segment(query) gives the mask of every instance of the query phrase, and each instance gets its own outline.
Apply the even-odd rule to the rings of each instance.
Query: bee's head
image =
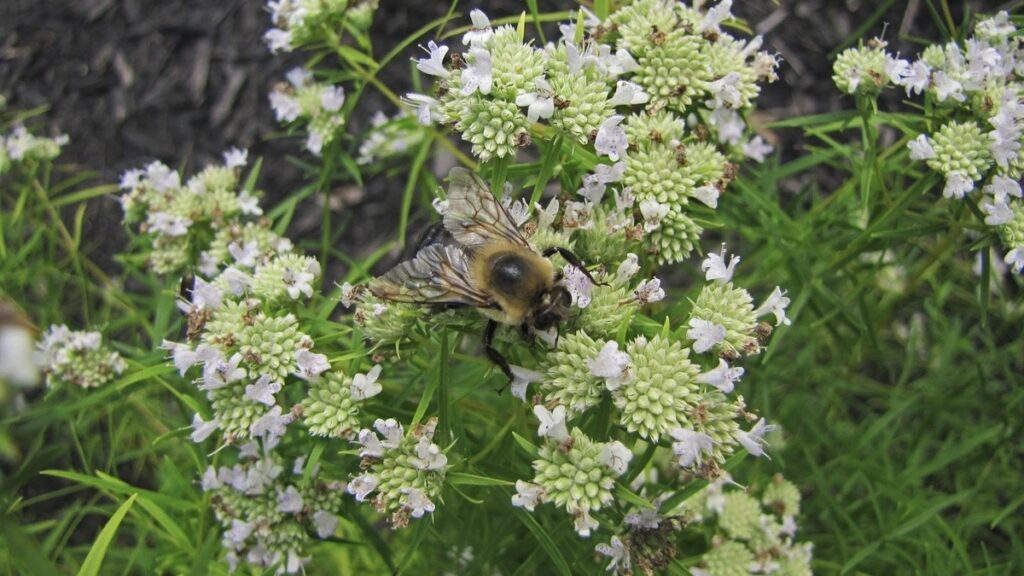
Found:
[[[542,295],[540,306],[536,309],[531,322],[534,328],[541,331],[546,331],[557,326],[567,317],[572,298],[567,288],[560,283],[556,283]]]

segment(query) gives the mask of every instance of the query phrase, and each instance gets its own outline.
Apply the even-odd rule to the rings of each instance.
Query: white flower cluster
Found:
[[[13,163],[31,160],[54,160],[60,153],[61,148],[69,142],[68,136],[62,135],[51,138],[36,136],[32,134],[23,126],[15,126],[7,136],[0,135],[0,176],[8,171]]]
[[[306,125],[308,133],[305,145],[310,152],[318,156],[322,154],[323,148],[338,137],[346,122],[342,107],[345,101],[345,96],[343,87],[314,82],[311,72],[302,68],[294,68],[286,75],[288,82],[277,84],[269,96],[271,106],[278,121],[287,124],[302,120]]]
[[[239,189],[238,173],[247,161],[247,150],[232,149],[224,154],[224,165],[210,166],[183,183],[179,174],[160,162],[153,162],[141,169],[133,169],[122,174],[119,187],[126,192],[120,197],[126,223],[139,225],[139,231],[148,237],[152,244],[148,262],[156,273],[181,272],[192,264],[195,248],[206,249],[200,242],[210,242],[210,236],[214,237],[214,243],[226,242],[232,231],[262,214],[257,197],[251,190]],[[209,267],[210,254],[205,252],[201,256],[201,266]]]
[[[752,108],[762,82],[774,81],[777,58],[761,50],[760,36],[744,43],[722,30],[718,24],[731,17],[731,1],[690,7],[683,4],[645,1],[622,7],[603,22],[588,12],[581,31],[573,24],[562,26],[562,38],[539,49],[530,45],[510,26],[493,28],[483,11],[472,11],[473,29],[462,38],[466,51],[446,63],[449,46],[428,42],[427,57],[416,60],[418,70],[436,78],[438,98],[417,94],[405,96],[424,125],[438,121],[453,125],[483,161],[512,156],[533,137],[553,138],[554,133],[592,147],[599,160],[578,190],[582,200],[570,200],[565,207],[566,216],[594,214],[609,188],[615,191],[617,212],[630,214],[621,225],[632,226],[633,202],[638,202],[645,220],[635,234],[654,234],[663,263],[678,262],[688,254],[701,230],[687,215],[691,198],[713,209],[733,170],[725,154],[763,161],[771,147],[758,136],[751,139],[743,114]],[[539,121],[555,129],[543,131],[531,127]],[[708,141],[707,134],[714,134],[717,144]]]
[[[421,518],[426,514],[433,512],[443,484],[448,465],[447,457],[439,446],[432,441],[437,422],[435,417],[424,424],[412,427],[407,434],[401,424],[393,419],[377,419],[373,429],[363,429],[358,434],[359,453],[365,471],[349,483],[348,490],[361,503],[375,493],[374,506],[380,513],[389,513],[392,526],[399,527],[407,525],[410,518]]]
[[[261,446],[254,441],[240,447],[240,461],[233,466],[209,467],[202,478],[202,490],[215,496],[212,502],[215,513],[224,528],[222,543],[226,550],[225,559],[233,572],[242,561],[260,568],[277,568],[277,573],[300,573],[309,559],[305,554],[310,527],[322,539],[332,536],[338,528],[341,497],[345,489],[344,483],[320,480],[318,466],[311,471],[309,483],[303,480],[306,470],[305,458],[296,458],[290,470],[286,470],[280,458],[271,451],[272,443]]]
[[[267,5],[274,26],[265,33],[263,39],[273,53],[289,52],[314,43],[331,39],[337,40],[336,33],[343,29],[365,32],[371,22],[373,11],[377,4],[376,0],[268,0]]]
[[[94,388],[107,383],[123,372],[127,366],[124,360],[117,351],[111,351],[103,346],[101,333],[97,332],[72,331],[66,325],[52,325],[37,345],[36,363],[47,377],[47,385],[52,388],[68,385],[73,385],[85,388]]]
[[[415,119],[410,116],[407,111],[403,110],[390,119],[380,111],[376,112],[371,119],[371,128],[363,138],[360,145],[357,163],[361,165],[365,165],[399,156],[423,141],[424,133],[415,126]]]
[[[1007,249],[1004,261],[1016,272],[1024,271],[1024,205],[1019,181],[1024,175],[1024,108],[1020,98],[1024,91],[1024,49],[1018,40],[1017,29],[1005,11],[977,23],[973,36],[961,43],[953,42],[928,47],[913,62],[885,54],[886,68],[892,83],[905,89],[907,96],[923,94],[935,107],[937,130],[931,134],[920,134],[908,143],[911,159],[923,161],[946,179],[943,194],[947,198],[963,199],[980,188],[978,203],[985,214],[985,223],[996,228]]]

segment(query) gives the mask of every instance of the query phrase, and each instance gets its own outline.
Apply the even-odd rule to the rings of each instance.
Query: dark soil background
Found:
[[[158,159],[189,174],[209,162],[218,162],[223,151],[233,146],[249,148],[250,158],[265,157],[260,186],[271,199],[284,196],[305,184],[297,167],[286,159],[290,155],[308,159],[299,140],[281,137],[266,97],[272,86],[302,60],[302,54],[272,56],[260,37],[270,25],[265,3],[253,0],[214,1],[94,0],[3,0],[0,4],[0,93],[8,96],[10,108],[25,109],[48,105],[48,113],[33,120],[39,133],[67,133],[72,140],[61,160],[99,173],[103,181],[116,182],[120,172]],[[831,80],[831,56],[863,25],[863,37],[885,34],[891,48],[909,54],[917,50],[907,38],[937,38],[928,0],[795,0],[777,4],[768,0],[737,0],[734,11],[765,37],[765,47],[782,55],[781,80],[768,88],[758,102],[763,120],[836,110],[853,104],[840,98]],[[343,238],[347,250],[359,254],[372,250],[393,235],[393,217],[403,183],[382,178],[368,183],[365,190],[338,189],[335,220],[348,222]],[[447,2],[405,2],[382,0],[372,31],[376,52],[382,55],[423,24],[447,12]],[[87,230],[101,265],[123,245],[119,208],[112,198],[93,205]],[[353,131],[362,128],[376,109],[395,112],[383,99],[369,90],[351,122]],[[479,6],[493,18],[521,12],[525,4],[512,0],[495,0],[460,6],[463,11]],[[399,94],[409,87],[407,59],[399,58],[381,77]],[[1022,3],[973,1],[953,4],[953,17],[960,23],[965,9],[990,12]],[[791,131],[768,134],[786,158],[800,152],[801,134]],[[318,237],[319,206],[306,218],[298,217],[290,234],[294,237]],[[541,10],[566,9],[573,2],[541,2]]]

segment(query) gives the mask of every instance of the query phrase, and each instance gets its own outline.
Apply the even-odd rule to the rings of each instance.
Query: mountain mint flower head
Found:
[[[361,1],[333,0],[313,2],[305,0],[269,0],[267,4],[273,26],[262,37],[272,53],[289,52],[319,42],[327,41],[324,30],[342,30],[345,24],[363,32],[369,28],[376,5],[375,1]]]
[[[459,119],[456,124],[456,129],[462,133],[463,139],[471,143],[473,153],[483,161],[513,156],[527,137],[529,121],[515,101],[474,98],[465,102],[453,116]]]
[[[586,363],[597,357],[608,343],[593,340],[583,329],[575,332],[563,335],[559,338],[558,347],[547,356],[545,375],[541,382],[541,390],[548,401],[556,402],[567,410],[571,419],[599,403],[607,389],[605,382],[588,368]]]
[[[873,39],[868,46],[861,46],[844,50],[837,58],[833,68],[833,79],[840,91],[849,94],[859,94],[871,97],[876,96],[890,83],[901,83],[903,78],[911,73],[909,62],[892,57],[884,49],[886,43],[879,39]]]
[[[1006,222],[998,226],[997,230],[1004,245],[1008,250],[1004,259],[1006,264],[1016,273],[1021,273],[1024,268],[1024,202],[1014,198],[1008,205],[1011,216]]]
[[[677,342],[658,335],[649,341],[635,340],[627,347],[628,356],[632,361],[631,377],[613,390],[613,400],[617,408],[621,411],[620,424],[630,432],[655,442],[672,430],[687,425],[690,419],[689,411],[700,403],[701,397],[696,378],[701,370],[689,360],[689,351]]]
[[[278,121],[288,124],[302,120],[308,132],[306,148],[315,155],[320,155],[324,146],[332,143],[342,130],[346,122],[342,109],[345,98],[344,90],[337,86],[314,82],[309,74],[305,74],[299,69],[289,74],[289,83],[278,83],[269,95],[270,103]]]
[[[1007,181],[1018,182],[1024,174],[1024,105],[1020,104],[1021,68],[1018,64],[1024,56],[1020,46],[1011,39],[1017,30],[1005,11],[977,23],[974,36],[961,43],[953,42],[927,47],[911,65],[902,83],[908,94],[922,94],[930,102],[936,102],[934,124],[939,126],[933,134],[919,134],[908,143],[911,160],[924,160],[929,168],[943,175],[945,182],[942,189],[944,197],[961,199],[979,188],[991,196],[978,200],[986,224],[995,227],[1007,250],[1005,258],[1017,272],[1021,270],[1019,243],[1007,238],[1006,227],[1012,219],[1020,199],[999,192]]]
[[[352,379],[337,371],[326,372],[324,377],[312,383],[308,395],[301,404],[302,422],[314,436],[349,438],[354,436],[360,425],[359,417],[361,404],[380,392],[379,386],[375,389],[367,386],[357,387]],[[379,373],[379,366],[374,369]]]
[[[362,328],[367,337],[381,347],[407,340],[410,332],[417,321],[425,316],[424,307],[413,304],[403,303],[386,303],[369,293],[365,293],[360,297],[354,316],[355,323]]]
[[[704,523],[706,528],[714,534],[711,540],[711,549],[704,553],[697,567],[690,571],[695,575],[770,573],[791,576],[810,576],[811,570],[812,544],[796,542],[797,527],[794,514],[799,508],[800,495],[794,486],[777,474],[762,492],[743,492],[724,478],[713,483],[685,503],[686,515]]]
[[[68,136],[63,135],[52,138],[34,136],[23,126],[15,126],[7,136],[0,135],[0,175],[8,171],[13,163],[29,161],[49,161],[55,159],[59,156],[62,147],[69,142]]]
[[[695,341],[694,350],[701,352],[714,348],[742,355],[759,353],[760,344],[755,334],[757,315],[754,310],[752,297],[746,290],[735,286],[730,282],[710,282],[704,285],[694,304],[689,322],[692,333],[687,335]]]
[[[123,373],[126,363],[119,354],[102,345],[102,335],[98,332],[72,331],[66,325],[52,325],[43,335],[37,346],[36,362],[46,376],[47,387],[56,388],[73,385],[85,388],[94,388],[104,385]]]
[[[320,264],[316,259],[306,256],[301,256],[294,254],[286,254],[274,259],[267,264],[256,268],[253,278],[251,290],[253,295],[268,302],[286,298],[294,301],[304,295],[307,299],[313,295],[313,285],[320,273]]]
[[[160,162],[154,162],[141,169],[129,170],[122,175],[120,185],[125,191],[121,198],[125,224],[137,225],[150,244],[148,263],[156,273],[177,273],[193,265],[209,276],[215,275],[218,266],[228,258],[227,249],[232,237],[250,223],[245,221],[262,214],[256,195],[249,190],[239,189],[239,173],[248,156],[245,150],[233,149],[225,153],[225,164],[209,166],[183,183],[179,175]],[[267,234],[274,236],[276,243],[281,240],[268,230]]]
[[[348,491],[361,503],[375,493],[373,502],[378,512],[390,514],[391,525],[396,528],[403,527],[409,523],[410,518],[420,518],[435,509],[444,481],[447,468],[447,458],[441,448],[432,442],[437,419],[431,419],[426,424],[414,426],[407,434],[397,421],[377,419],[374,426],[376,433],[368,429],[360,430],[357,441],[362,445],[363,472],[349,483]]]
[[[694,249],[703,229],[689,217],[679,211],[669,211],[665,218],[661,221],[661,226],[650,235],[650,241],[656,251],[656,259],[659,264],[671,264],[681,262],[686,259]]]
[[[301,458],[287,468],[280,457],[264,446],[263,450],[254,442],[242,448],[240,462],[233,466],[209,467],[203,476],[202,489],[213,496],[211,500],[215,514],[223,529],[222,544],[226,550],[225,559],[232,568],[243,562],[258,568],[276,567],[279,573],[299,574],[308,558],[308,549],[312,543],[309,533],[314,533],[320,538],[330,537],[336,530],[343,501],[341,496],[345,488],[342,482],[322,480],[315,470],[310,482],[303,482],[304,471]]]
[[[586,539],[599,524],[590,514],[612,504],[614,499],[613,490],[616,478],[624,474],[633,455],[624,445],[616,441],[605,443],[594,441],[574,427],[566,443],[547,442],[542,445],[533,466],[536,474],[532,482],[518,481],[516,485],[517,492],[512,499],[514,505],[532,510],[537,504],[551,502],[574,516],[577,533]]]
[[[969,184],[968,192],[974,188],[973,182],[979,180],[992,164],[992,157],[988,150],[988,142],[978,125],[973,122],[960,123],[951,122],[941,127],[937,133],[932,136],[930,143],[935,155],[927,160],[928,165],[934,170],[943,174],[950,180],[958,177]],[[962,198],[965,192],[952,192],[943,195]]]

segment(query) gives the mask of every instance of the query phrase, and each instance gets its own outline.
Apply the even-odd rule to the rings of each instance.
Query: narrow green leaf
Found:
[[[558,546],[547,532],[536,520],[531,514],[521,508],[516,508],[513,513],[535,537],[537,541],[549,556],[558,572],[563,575],[571,575],[571,570],[569,564],[561,552]]]
[[[448,483],[455,485],[495,486],[513,486],[514,482],[506,480],[468,473],[449,473],[446,478],[448,479]]]
[[[52,204],[54,208],[59,208],[68,205],[86,201],[93,198],[109,194],[115,194],[118,190],[118,186],[112,185],[101,185],[77,191],[73,193],[67,194],[53,200]]]
[[[525,438],[513,431],[513,437],[523,450],[527,452],[528,455],[532,456],[536,456],[539,450],[538,447]]]
[[[107,550],[115,535],[124,517],[136,500],[136,494],[132,494],[114,513],[103,528],[90,550],[78,573],[79,576],[94,576],[98,575]]]

